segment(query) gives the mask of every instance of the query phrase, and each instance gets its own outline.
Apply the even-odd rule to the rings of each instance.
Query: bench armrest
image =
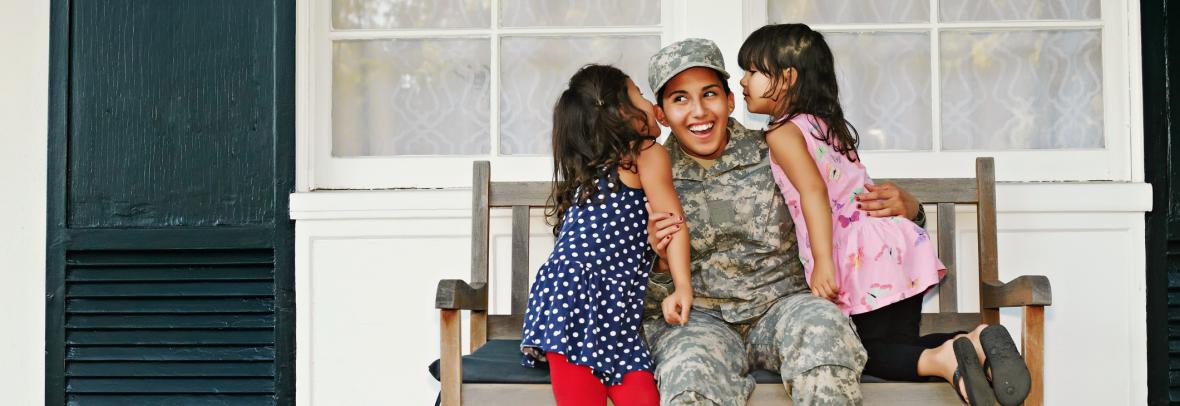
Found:
[[[475,310],[480,311],[487,310],[488,306],[488,292],[487,285],[483,283],[478,283],[473,286],[461,280],[455,279],[439,280],[436,292],[436,301],[435,305],[436,309],[457,310]]]
[[[1028,306],[1051,306],[1051,292],[1050,283],[1047,277],[1039,275],[1024,275],[1005,283],[997,281],[984,281],[981,286],[980,299],[982,308],[994,308]]]

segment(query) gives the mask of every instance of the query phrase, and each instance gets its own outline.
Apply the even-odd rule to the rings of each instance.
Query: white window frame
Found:
[[[331,157],[331,35],[356,39],[357,34],[329,33],[330,0],[297,0],[296,82],[297,192],[321,189],[458,188],[470,186],[471,161],[492,160],[494,180],[549,180],[552,168],[550,156],[530,155],[496,156],[499,148],[499,40],[499,35],[627,34],[659,32],[662,45],[693,36],[715,40],[725,56],[731,87],[738,90],[740,75],[735,58],[743,38],[767,21],[766,0],[743,0],[742,4],[701,0],[663,0],[660,29],[612,28],[546,28],[462,30],[366,30],[363,38],[420,38],[435,33],[445,36],[490,36],[493,42],[490,128],[493,133],[492,154],[480,156],[378,157],[337,158]],[[1101,22],[1046,21],[892,24],[816,25],[820,31],[923,31],[931,33],[932,99],[936,102],[940,84],[937,67],[938,28],[1050,29],[1101,26],[1104,112],[1104,148],[1086,150],[940,151],[939,103],[932,102],[932,132],[934,152],[872,151],[861,154],[875,177],[973,177],[975,156],[994,156],[998,181],[1143,181],[1143,143],[1139,0],[1101,0]],[[738,97],[734,117],[751,126],[759,125],[746,115],[743,101]],[[493,24],[498,24],[498,0],[492,0]],[[931,0],[931,17],[937,16],[938,0]]]
[[[996,157],[996,177],[1002,181],[1142,181],[1142,100],[1138,0],[1101,0],[1101,19],[1094,21],[1060,21],[938,22],[891,24],[817,24],[811,27],[822,32],[920,32],[930,34],[931,62],[932,151],[864,151],[861,155],[875,177],[965,177],[974,175],[974,157],[991,156]],[[939,51],[939,30],[984,29],[991,31],[1012,30],[1049,30],[1062,29],[1097,28],[1101,30],[1103,118],[1104,149],[1038,150],[997,150],[941,151]],[[743,32],[747,35],[768,22],[767,0],[744,0]],[[939,0],[929,0],[931,20],[937,20]],[[749,124],[756,125],[744,115],[740,117]],[[737,49],[727,50],[722,51],[737,54]]]
[[[478,160],[492,161],[494,180],[547,180],[552,178],[552,159],[550,155],[500,155],[499,123],[500,89],[500,38],[511,36],[541,36],[659,34],[662,45],[674,41],[671,21],[682,12],[679,0],[662,0],[660,25],[651,27],[551,27],[499,28],[500,0],[490,0],[491,16],[490,28],[470,29],[379,29],[332,31],[331,26],[331,0],[297,0],[296,25],[296,87],[297,191],[303,192],[321,189],[370,189],[470,187],[472,162]],[[491,146],[488,155],[332,157],[332,39],[404,39],[408,38],[488,38],[491,42],[490,116]],[[552,101],[538,101],[548,105]]]

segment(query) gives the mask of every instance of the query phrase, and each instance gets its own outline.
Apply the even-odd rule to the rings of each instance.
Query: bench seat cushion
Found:
[[[505,383],[528,384],[550,384],[548,370],[544,368],[531,368],[520,365],[521,355],[519,348],[520,340],[489,340],[487,343],[469,355],[463,356],[462,369],[464,383]],[[757,370],[751,374],[759,384],[781,383],[781,378],[779,374],[771,371]],[[439,360],[435,360],[429,367],[429,372],[435,379],[439,379]],[[887,382],[884,380],[868,375],[862,375],[862,382],[868,383]]]

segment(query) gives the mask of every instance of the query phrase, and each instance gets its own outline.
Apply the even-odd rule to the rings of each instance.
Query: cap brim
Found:
[[[721,73],[724,79],[729,79],[730,75],[724,69],[711,64],[703,63],[690,63],[678,68],[664,78],[663,81],[653,86],[653,93],[657,92],[675,76],[689,69],[697,67],[704,67],[709,68]]]

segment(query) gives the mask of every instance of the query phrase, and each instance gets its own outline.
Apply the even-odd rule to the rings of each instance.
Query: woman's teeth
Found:
[[[704,133],[710,130],[714,127],[714,123],[706,123],[704,124],[692,125],[688,127],[691,132],[698,133]]]

